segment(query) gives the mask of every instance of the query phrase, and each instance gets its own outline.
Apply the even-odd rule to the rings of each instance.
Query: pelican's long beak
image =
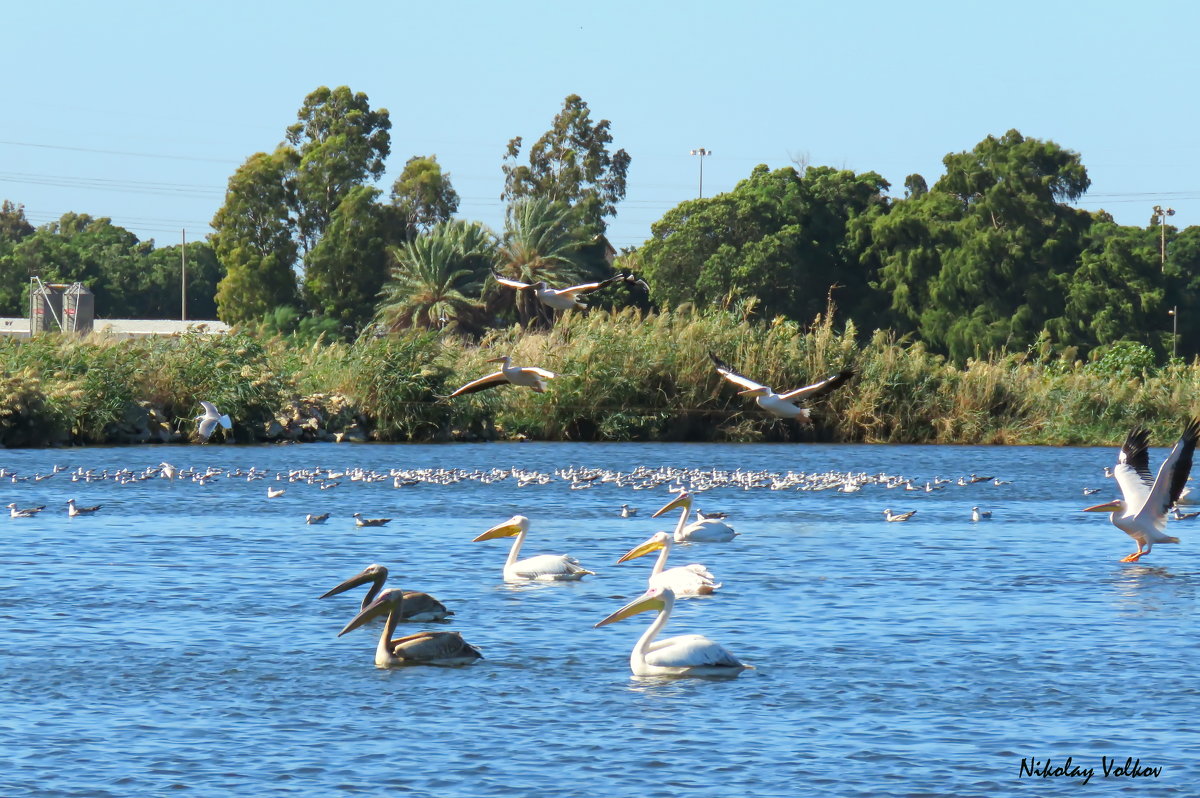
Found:
[[[764,395],[767,393],[767,389],[759,387],[761,388],[755,388],[743,390],[738,392],[738,395],[747,396],[755,396]]]
[[[394,603],[398,611],[402,600],[402,592],[399,596],[395,595],[398,591],[394,590],[385,591],[373,602],[361,611],[338,633],[339,637],[363,625],[369,621],[392,610]]]
[[[515,536],[528,527],[528,518],[518,515],[501,524],[493,527],[482,533],[472,540],[472,542],[477,542],[504,537]]]
[[[649,610],[661,611],[665,606],[659,591],[651,591],[635,599],[631,602],[594,625],[595,628],[615,622]]]
[[[1119,500],[1113,500],[1108,502],[1082,509],[1083,512],[1114,512],[1120,510],[1122,507],[1122,502]]]
[[[616,563],[619,564],[659,550],[663,548],[663,542],[656,537],[650,539],[636,547],[621,557]]]
[[[485,361],[490,363],[503,362],[508,359],[508,356],[499,356],[501,357],[492,358]]]
[[[651,517],[657,517],[671,510],[686,506],[690,509],[691,503],[691,497],[687,492],[683,492],[663,507],[654,513]]]
[[[375,581],[377,572],[373,567],[366,569],[359,574],[341,583],[321,596],[319,597],[322,599],[330,597],[367,583]]]

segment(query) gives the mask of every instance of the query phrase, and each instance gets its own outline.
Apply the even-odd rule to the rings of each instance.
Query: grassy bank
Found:
[[[212,400],[235,420],[234,438],[241,441],[359,439],[394,441],[467,439],[805,441],[989,444],[1112,444],[1135,423],[1148,424],[1163,443],[1177,434],[1182,418],[1199,412],[1200,366],[1177,363],[1156,369],[1128,349],[1093,364],[1027,355],[986,358],[955,368],[917,344],[897,340],[882,331],[860,346],[858,332],[821,321],[807,330],[792,322],[747,320],[731,313],[681,311],[652,315],[629,311],[567,315],[549,333],[497,330],[477,344],[426,332],[357,342],[301,345],[281,338],[263,339],[244,334],[116,341],[100,336],[78,338],[50,335],[27,341],[0,339],[0,439],[4,446],[188,441],[200,399]],[[850,385],[815,405],[811,429],[772,419],[718,376],[707,356],[711,350],[745,374],[783,390],[848,367],[859,372]],[[541,366],[560,374],[544,395],[511,386],[438,402],[459,385],[496,369],[486,359],[510,353],[516,363]]]

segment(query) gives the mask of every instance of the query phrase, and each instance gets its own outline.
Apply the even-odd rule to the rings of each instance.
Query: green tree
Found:
[[[528,165],[519,163],[523,141],[522,136],[510,140],[502,168],[505,176],[505,188],[500,199],[510,202],[523,197],[539,197],[575,208],[577,220],[589,236],[605,232],[604,218],[615,215],[617,203],[625,197],[626,179],[631,157],[622,149],[610,154],[609,147],[613,142],[608,119],[593,124],[588,106],[577,94],[565,98],[562,109],[555,117],[549,130],[528,149]]]
[[[391,280],[385,285],[376,318],[377,323],[390,332],[412,327],[459,330],[465,332],[478,332],[482,326],[483,303],[479,299],[481,289],[496,256],[497,243],[494,234],[481,224],[452,220],[439,223],[427,233],[392,250],[395,263],[391,273]]]
[[[350,190],[334,211],[322,236],[305,258],[304,294],[310,308],[320,314],[336,320],[346,336],[353,337],[368,323],[374,313],[376,300],[388,276],[389,257],[388,248],[392,235],[392,218],[385,207],[376,202],[380,190],[361,184]]]
[[[559,288],[584,280],[585,269],[579,258],[580,246],[585,243],[581,229],[574,224],[574,215],[569,207],[543,196],[535,196],[516,200],[507,208],[505,229],[497,256],[497,269],[502,276],[529,284],[545,281],[549,286]],[[504,286],[494,285],[492,307],[515,309],[519,323],[527,327],[535,320],[548,325],[553,321],[553,313],[527,292],[516,292]]]
[[[215,231],[209,239],[217,258],[226,271],[217,288],[216,302],[218,318],[227,323],[243,323],[259,319],[280,305],[296,305],[299,298],[294,268],[298,260],[298,245],[295,235],[295,223],[290,215],[291,187],[290,176],[296,167],[296,153],[289,148],[280,146],[273,154],[258,153],[250,157],[229,180],[224,205],[216,212],[212,224]]]
[[[434,226],[449,221],[459,207],[459,197],[452,186],[449,173],[443,172],[434,155],[425,157],[415,156],[408,160],[402,173],[393,185],[391,197],[392,204],[397,207],[406,230],[407,238],[411,240],[421,233],[430,231]]]

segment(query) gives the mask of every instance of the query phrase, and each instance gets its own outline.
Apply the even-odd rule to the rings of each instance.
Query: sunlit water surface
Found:
[[[3,619],[0,794],[55,796],[399,794],[426,796],[672,796],[1079,795],[1081,778],[1022,775],[1021,758],[1096,768],[1090,787],[1112,793],[1195,795],[1200,776],[1197,592],[1200,539],[1184,521],[1171,524],[1183,545],[1159,547],[1138,565],[1117,562],[1135,546],[1104,517],[1078,511],[1114,494],[1100,471],[1116,454],[1112,449],[701,445],[494,444],[430,446],[362,445],[151,447],[1,452],[0,465],[27,476],[53,467],[142,470],[167,459],[180,466],[238,468],[452,468],[673,467],[886,473],[924,480],[978,473],[1009,480],[923,493],[869,486],[856,493],[718,489],[698,495],[698,508],[727,511],[740,535],[732,543],[677,547],[674,563],[704,562],[725,585],[715,597],[680,602],[665,633],[704,632],[756,667],[733,680],[644,680],[631,677],[627,657],[649,614],[594,630],[594,624],[643,590],[652,557],[615,567],[616,558],[673,520],[648,518],[671,495],[605,484],[574,491],[563,480],[520,488],[512,481],[407,487],[346,481],[332,491],[292,482],[282,498],[266,499],[266,481],[71,483],[68,471],[42,482],[0,482],[0,504],[49,505],[36,519],[0,519],[0,613]],[[362,590],[321,601],[316,597],[373,561],[391,567],[395,586],[429,591],[457,612],[450,625],[486,655],[472,667],[381,670],[372,665],[379,625],[335,637],[357,609]],[[518,512],[533,520],[526,553],[569,552],[598,574],[580,583],[513,587],[500,581],[508,540],[472,543],[473,536]],[[1158,776],[1103,776],[1101,756],[1162,768]],[[63,502],[104,505],[96,517],[68,519]],[[349,516],[394,517],[387,527],[357,529]],[[909,523],[885,523],[883,509],[919,511]],[[305,526],[304,514],[329,511],[326,526]],[[992,521],[971,523],[973,504],[995,512]],[[641,508],[636,519],[618,517],[622,502]]]

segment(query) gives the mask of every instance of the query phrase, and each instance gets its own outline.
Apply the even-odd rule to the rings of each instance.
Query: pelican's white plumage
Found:
[[[372,603],[360,611],[339,633],[338,637],[387,612],[387,619],[376,650],[375,663],[377,667],[384,668],[421,664],[432,665],[467,665],[483,657],[479,651],[465,641],[457,632],[425,631],[398,638],[391,637],[401,616],[405,599],[404,591],[397,589],[389,589],[383,591]]]
[[[594,572],[581,567],[576,559],[567,555],[538,555],[524,559],[517,560],[530,524],[529,519],[522,515],[516,515],[507,521],[491,528],[474,538],[472,542],[477,542],[498,538],[516,536],[503,569],[503,576],[506,581],[566,581],[577,580]]]
[[[652,569],[648,582],[650,588],[670,588],[678,598],[713,594],[721,585],[706,567],[697,563],[669,568],[665,568],[673,542],[672,534],[662,531],[656,533],[650,538],[621,557],[617,562],[617,565],[658,550],[659,554]]]
[[[681,515],[673,533],[674,543],[704,542],[725,542],[733,539],[738,533],[728,524],[717,518],[702,518],[690,524],[686,522],[692,507],[693,500],[690,493],[682,492],[663,507],[654,513],[652,517],[658,517],[673,509],[681,509]]]
[[[783,393],[776,393],[768,386],[751,379],[737,372],[710,351],[710,356],[720,375],[741,389],[739,393],[745,396],[753,396],[761,408],[778,417],[796,419],[803,422],[810,422],[810,409],[798,406],[799,402],[818,398],[830,393],[847,382],[855,374],[853,370],[845,370],[812,384]]]
[[[676,597],[671,588],[652,588],[644,594],[596,624],[596,628],[628,617],[644,611],[657,610],[658,616],[637,641],[630,655],[630,667],[635,676],[671,676],[732,677],[751,667],[741,662],[725,648],[702,635],[694,634],[676,636],[660,640],[655,639],[669,619]]]
[[[545,281],[540,281],[531,284],[504,277],[493,272],[494,279],[500,284],[521,291],[533,293],[540,302],[550,308],[557,310],[587,309],[587,305],[578,299],[580,294],[596,290],[615,281],[617,277],[603,281],[581,284],[560,289],[551,289]]]
[[[194,419],[199,422],[197,433],[200,440],[207,441],[211,436],[218,424],[224,429],[231,429],[231,420],[229,416],[220,412],[213,403],[206,401],[199,401],[205,412]]]
[[[445,398],[453,398],[465,394],[472,393],[507,384],[530,388],[539,393],[544,392],[547,386],[545,380],[556,378],[556,374],[547,370],[535,367],[523,367],[512,365],[510,356],[506,355],[486,362],[498,362],[502,364],[498,371],[470,382],[457,389]]]
[[[1188,478],[1200,429],[1200,419],[1192,419],[1161,465],[1156,478],[1150,475],[1148,454],[1149,431],[1137,426],[1129,433],[1118,456],[1118,464],[1112,469],[1123,498],[1086,508],[1085,512],[1110,512],[1110,522],[1132,537],[1139,547],[1136,552],[1123,558],[1121,562],[1135,562],[1151,552],[1153,544],[1179,543],[1179,539],[1165,534],[1168,512],[1176,503]]]

